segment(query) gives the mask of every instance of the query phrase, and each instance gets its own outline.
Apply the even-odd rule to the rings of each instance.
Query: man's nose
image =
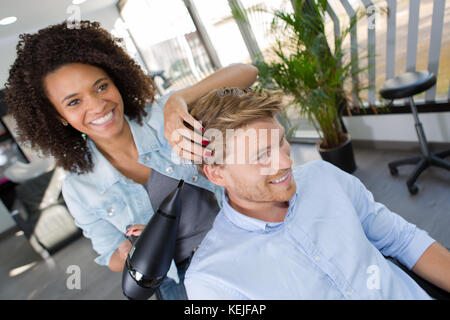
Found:
[[[270,160],[270,167],[262,168],[261,174],[266,175],[273,175],[277,174],[280,170],[290,169],[292,166],[292,161],[290,155],[290,147],[287,141],[285,141],[285,144],[277,150],[271,150],[275,151]]]
[[[288,142],[286,140],[284,146],[280,148],[280,169],[286,169],[291,168],[292,164],[292,160],[290,156],[290,146]]]

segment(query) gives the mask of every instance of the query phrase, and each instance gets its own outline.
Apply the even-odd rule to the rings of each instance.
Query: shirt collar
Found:
[[[115,183],[124,178],[124,177],[103,155],[98,149],[93,141],[88,138],[87,144],[92,154],[94,166],[93,171],[88,174],[92,175],[94,181],[98,189],[102,194]],[[126,114],[124,118],[128,123],[139,154],[139,163],[143,160],[144,155],[148,153],[159,149],[159,144],[155,135],[148,131],[145,125],[140,125],[135,121],[130,120]]]
[[[224,215],[235,225],[238,227],[248,231],[260,231],[265,232],[278,226],[284,223],[289,219],[297,197],[297,191],[294,195],[289,201],[289,208],[285,218],[284,222],[269,222],[247,216],[235,210],[229,203],[229,199],[224,188],[222,192],[222,202]]]

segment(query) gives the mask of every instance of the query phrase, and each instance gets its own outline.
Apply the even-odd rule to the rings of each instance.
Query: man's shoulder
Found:
[[[231,248],[236,244],[238,244],[237,239],[242,239],[242,234],[243,230],[238,229],[231,223],[227,219],[222,208],[215,219],[212,227],[205,236],[201,242],[192,259],[189,270],[198,272],[212,263],[220,263],[222,255],[222,253],[228,252],[227,248]],[[240,232],[240,236],[236,234]]]
[[[212,227],[207,233],[201,242],[198,249],[196,250],[195,255],[196,257],[202,256],[206,256],[212,252],[215,252],[218,248],[218,247],[222,245],[223,241],[227,236],[227,232],[225,232],[228,227],[223,225],[226,224],[225,217],[223,211],[223,207],[217,215],[213,223]]]
[[[316,174],[321,174],[332,171],[336,170],[337,168],[329,162],[319,159],[320,160],[316,160],[304,163],[293,168],[293,176],[296,178],[306,173],[310,173],[312,172]]]

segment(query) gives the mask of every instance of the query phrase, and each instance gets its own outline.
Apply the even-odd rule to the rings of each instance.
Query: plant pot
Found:
[[[343,170],[349,173],[353,173],[357,167],[355,161],[351,140],[351,136],[348,134],[343,134],[346,138],[345,142],[339,146],[335,148],[331,149],[323,149],[321,146],[321,142],[318,142],[316,146],[323,160],[329,162]]]

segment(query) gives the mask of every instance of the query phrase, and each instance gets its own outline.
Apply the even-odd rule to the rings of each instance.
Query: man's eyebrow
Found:
[[[109,79],[106,77],[102,77],[95,81],[93,85],[91,86],[94,87],[102,81],[105,80]],[[62,103],[66,100],[71,98],[77,95],[78,95],[78,93],[75,93],[71,94],[65,97],[61,102]]]

